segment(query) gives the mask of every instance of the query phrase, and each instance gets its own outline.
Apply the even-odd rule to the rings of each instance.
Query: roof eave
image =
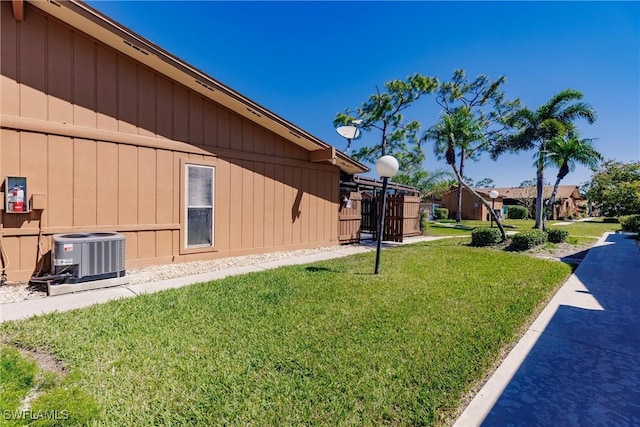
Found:
[[[333,147],[246,97],[185,62],[139,35],[82,2],[74,0],[62,1],[29,1],[31,5],[82,31],[107,45],[187,87],[191,90],[206,97],[295,144],[309,151],[326,150]],[[331,162],[347,173],[352,174],[366,172],[369,168],[336,150],[336,158]]]

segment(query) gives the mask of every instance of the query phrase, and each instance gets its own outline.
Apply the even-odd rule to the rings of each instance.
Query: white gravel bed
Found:
[[[314,254],[338,250],[342,246],[331,246],[318,248],[290,251],[285,251],[217,259],[213,260],[188,262],[153,266],[147,268],[127,270],[126,274],[131,285],[152,282],[231,268],[258,264],[290,258],[296,258]],[[7,284],[0,287],[0,304],[15,302],[31,299],[47,297],[45,285],[38,287],[29,286],[26,282],[16,284]]]
[[[26,283],[18,283],[16,284],[6,284],[0,287],[0,304],[15,302],[31,299],[42,298],[46,297],[47,293],[44,288],[38,289],[34,289]]]

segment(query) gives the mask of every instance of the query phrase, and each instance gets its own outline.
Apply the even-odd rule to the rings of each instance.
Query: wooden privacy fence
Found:
[[[385,224],[383,236],[383,240],[402,242],[403,238],[420,235],[420,214],[419,210],[420,198],[416,196],[398,195],[387,195],[385,214]]]
[[[345,193],[341,193],[340,198],[339,225],[339,234],[338,239],[341,244],[355,243],[359,243],[360,239],[360,231],[362,219],[362,215],[361,211],[362,205],[362,197],[360,193],[356,192],[349,192]],[[345,199],[349,200],[351,205],[349,208]]]
[[[373,198],[363,197],[359,192],[341,193],[341,200],[339,216],[339,240],[341,244],[356,243],[360,241],[360,232],[369,232],[377,235],[378,213],[380,206],[377,196]],[[420,213],[419,208],[420,198],[416,196],[398,195],[388,195],[385,212],[385,224],[383,236],[383,240],[400,242],[406,237],[421,235],[420,226]],[[351,201],[351,207],[347,208],[345,198]]]

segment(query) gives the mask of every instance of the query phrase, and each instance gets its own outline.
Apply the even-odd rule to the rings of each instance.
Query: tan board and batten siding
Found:
[[[34,273],[40,230],[41,254],[51,250],[51,234],[80,231],[119,231],[126,236],[126,268],[279,250],[338,244],[339,168],[328,163],[310,162],[310,151],[236,113],[25,3],[25,21],[17,22],[7,1],[1,5],[1,113],[0,176],[27,176],[29,194],[45,195],[45,208],[25,214],[2,213],[2,243],[10,261],[7,278],[11,281],[25,280]],[[214,248],[190,250],[184,246],[184,170],[187,163],[215,166],[214,227]]]

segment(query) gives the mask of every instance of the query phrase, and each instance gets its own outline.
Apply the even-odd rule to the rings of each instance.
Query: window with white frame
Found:
[[[209,166],[186,164],[186,177],[185,181],[186,189],[185,207],[186,211],[185,242],[187,248],[210,247],[214,245],[213,211],[214,187],[214,167]]]

